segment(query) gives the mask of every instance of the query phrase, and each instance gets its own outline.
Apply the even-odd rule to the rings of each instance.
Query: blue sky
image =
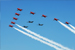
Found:
[[[1,1],[1,50],[55,50],[55,49],[37,41],[25,35],[24,35],[21,33],[10,27],[9,28],[9,24],[13,25],[14,27],[19,28],[15,25],[11,24],[11,21],[15,22],[20,25],[23,26],[30,26],[27,28],[45,37],[58,43],[62,44],[62,45],[72,49],[75,49],[75,34],[70,31],[64,27],[56,21],[53,21],[54,18],[58,18],[61,22],[65,23],[66,21],[71,23],[74,27],[75,25],[75,1]],[[20,8],[24,10],[20,12],[21,11],[17,11],[17,8]],[[43,15],[41,14],[47,15],[47,18],[40,17]],[[30,11],[37,13],[34,15],[30,14]],[[20,16],[16,16],[15,13],[19,13],[21,14]],[[14,17],[18,18],[17,22],[16,20],[13,20],[13,16]],[[38,26],[38,23],[45,24],[42,26]],[[30,21],[34,21],[34,23],[26,23],[30,20]]]

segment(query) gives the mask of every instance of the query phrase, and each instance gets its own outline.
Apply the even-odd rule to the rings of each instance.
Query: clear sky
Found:
[[[28,26],[28,30],[29,29],[45,37],[58,43],[62,44],[62,45],[72,49],[75,49],[75,34],[70,31],[64,27],[56,21],[53,21],[54,18],[56,18],[60,20],[61,22],[65,23],[66,21],[70,23],[74,26],[75,26],[75,1],[1,1],[1,50],[55,50],[55,49],[51,47],[39,42],[40,41],[37,41],[21,33],[10,27],[9,26],[10,24],[17,28],[19,28],[15,25],[11,24],[11,21],[15,22],[20,25],[23,26]],[[24,10],[20,12],[21,11],[17,11],[17,8],[20,8]],[[42,14],[47,15],[47,18],[43,18],[42,15]],[[31,11],[36,13],[34,15],[30,14],[30,10]],[[38,26],[38,23],[45,24],[42,26]],[[16,16],[15,13],[20,13],[20,16]],[[13,16],[14,17],[18,18],[18,20],[13,20]],[[31,21],[35,21],[32,23],[26,23],[30,20]]]

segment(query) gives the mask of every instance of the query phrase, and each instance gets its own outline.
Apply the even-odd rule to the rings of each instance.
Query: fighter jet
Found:
[[[28,28],[28,26],[23,26],[24,28]]]
[[[17,10],[22,11],[22,9],[18,8],[17,9]]]
[[[9,25],[9,27],[14,27],[11,25]]]
[[[65,24],[71,24],[69,22],[65,22]]]
[[[18,13],[16,13],[14,14],[19,16],[21,14]]]
[[[28,23],[33,23],[35,21],[28,21]]]
[[[17,18],[13,17],[13,19],[17,20]]]
[[[48,16],[45,15],[43,15],[41,16],[46,18]]]
[[[54,20],[58,21],[59,19],[54,18]]]
[[[43,24],[38,24],[39,26],[43,26]]]
[[[36,13],[33,12],[31,12],[29,13],[34,15]]]
[[[16,23],[11,21],[12,24],[14,24]]]

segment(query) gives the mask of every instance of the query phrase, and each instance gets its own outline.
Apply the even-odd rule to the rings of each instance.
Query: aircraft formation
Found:
[[[24,29],[24,28],[28,28],[28,26],[23,26],[24,28],[23,28],[20,26],[20,28],[24,29],[26,31],[38,37],[43,39],[44,40],[54,44],[62,48],[69,50],[68,48],[66,48],[59,44],[43,37],[42,37],[39,35],[31,31],[26,29]],[[62,22],[58,21],[60,19],[54,18],[53,20],[57,21],[66,28],[68,28],[72,32],[75,33],[75,31],[68,27],[68,26],[64,25]],[[17,30],[20,32],[32,38],[37,40],[38,38],[35,37],[35,38],[33,38],[34,36],[31,36],[31,35],[25,33],[26,33],[14,27]],[[75,28],[73,26],[71,26],[69,22],[65,22],[65,24],[69,24],[74,30]],[[17,8],[17,11],[22,11],[22,9],[19,8]],[[13,20],[18,20],[18,18],[15,17],[13,17]],[[11,24],[17,24],[15,22],[11,21]],[[34,23],[34,21],[28,21],[28,23]],[[35,13],[34,12],[30,12],[30,14],[34,15]],[[19,13],[15,13],[15,15],[19,16],[20,15]],[[47,16],[46,15],[42,15],[42,17],[46,18]],[[40,23],[38,24],[39,26],[43,26],[44,24],[40,24]],[[13,27],[13,25],[9,25],[9,27]],[[50,45],[46,43],[45,44]],[[16,25],[19,26],[19,25]],[[39,40],[38,41],[39,41]],[[42,42],[42,41],[41,41]]]
[[[17,7],[17,11],[22,11],[22,9],[18,8]],[[33,23],[35,21],[28,21],[28,23]],[[36,13],[33,12],[31,12],[29,13],[34,15]],[[15,15],[19,16],[20,14],[19,13],[15,13]],[[45,15],[43,15],[41,16],[46,18],[48,16]],[[13,18],[14,20],[18,20],[18,18],[14,17]],[[11,21],[11,24],[15,24],[15,22]],[[38,24],[39,26],[43,26],[43,24]],[[24,28],[28,28],[28,26],[23,26]],[[9,25],[9,27],[13,27],[13,25]]]
[[[17,9],[18,11],[22,11],[22,9],[18,8]],[[15,15],[19,16],[20,14],[19,13],[15,13]],[[18,18],[13,17],[14,20],[18,20]],[[11,24],[15,24],[15,22],[11,21]],[[9,27],[13,27],[13,25],[9,25]]]
[[[22,9],[18,8],[17,7],[17,11],[22,11]],[[28,21],[28,23],[33,23],[35,21]],[[34,15],[36,13],[33,12],[31,12],[29,13]],[[20,14],[19,13],[15,13],[15,15],[19,16]],[[42,15],[42,17],[46,18],[47,16],[46,15]],[[18,20],[18,18],[14,17],[13,18],[14,20]],[[54,20],[58,21],[60,19],[54,18]],[[69,22],[65,22],[65,24],[71,24]],[[39,23],[39,24],[37,25],[42,26],[44,25]],[[28,28],[28,26],[23,26],[24,28]],[[11,21],[12,24],[15,24],[15,22]],[[9,25],[9,27],[14,27],[11,25]]]

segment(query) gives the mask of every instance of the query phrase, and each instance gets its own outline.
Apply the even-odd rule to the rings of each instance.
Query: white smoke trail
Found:
[[[16,25],[21,28],[30,33],[46,41],[50,43],[54,43],[53,44],[58,46],[62,48],[68,50],[72,50],[68,48],[63,46],[62,45],[55,42],[46,38],[35,33],[25,28],[24,28],[21,26],[17,24]]]
[[[75,27],[70,24],[69,25],[75,30]]]
[[[14,29],[30,37],[43,43],[56,49],[57,50],[63,50],[61,49],[56,46],[46,42],[40,39],[29,34],[24,32],[25,31],[22,31],[14,27],[13,26]]]
[[[75,31],[63,23],[59,21],[58,20],[59,23],[69,30],[75,34]]]

